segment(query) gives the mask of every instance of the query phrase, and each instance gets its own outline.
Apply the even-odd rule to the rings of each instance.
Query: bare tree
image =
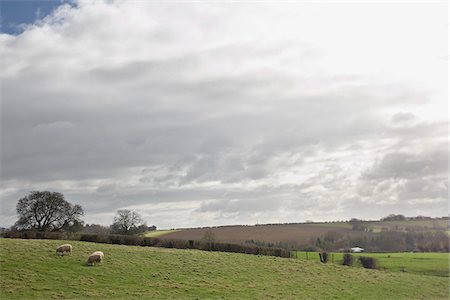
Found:
[[[15,225],[16,228],[20,230],[26,230],[33,229],[41,231],[71,230],[72,227],[77,227],[82,223],[81,218],[84,214],[82,207],[79,205],[73,205],[65,200],[63,195],[57,192],[41,191],[34,191],[18,201],[16,208],[19,218]]]
[[[146,225],[142,218],[137,212],[125,209],[123,210],[118,210],[114,218],[114,222],[111,226],[111,230],[113,233],[128,234],[136,233],[142,231],[146,231],[147,226]]]
[[[215,242],[215,236],[212,230],[211,229],[207,229],[202,239],[202,241],[206,243],[208,248],[208,250],[212,250],[213,243]]]

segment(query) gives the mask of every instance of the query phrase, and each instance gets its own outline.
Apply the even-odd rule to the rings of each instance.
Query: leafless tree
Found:
[[[141,216],[137,212],[125,209],[121,210],[118,210],[114,218],[114,222],[111,226],[112,232],[116,233],[125,234],[129,234],[136,233],[140,231],[146,231],[146,225]]]
[[[41,191],[34,191],[18,201],[16,208],[19,218],[14,227],[20,230],[28,230],[32,229],[42,231],[70,230],[70,228],[82,224],[81,218],[84,214],[82,207],[79,205],[73,205],[65,200],[63,194],[57,192]]]

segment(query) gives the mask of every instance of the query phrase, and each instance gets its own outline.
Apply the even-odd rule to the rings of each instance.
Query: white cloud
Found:
[[[406,214],[422,209],[421,214],[443,214],[436,207],[446,207],[439,200],[434,208],[421,207],[447,190],[447,185],[433,185],[430,177],[443,179],[441,161],[431,165],[427,172],[416,172],[413,164],[434,159],[434,153],[444,152],[443,143],[448,140],[447,100],[447,68],[441,57],[447,53],[447,16],[442,4],[384,4],[276,3],[238,4],[81,1],[76,7],[62,6],[52,15],[17,36],[0,35],[2,62],[0,77],[2,84],[2,216],[11,219],[17,199],[33,189],[50,189],[63,192],[69,200],[84,205],[87,221],[100,220],[106,224],[117,208],[136,207],[145,212],[149,223],[168,227],[239,223],[299,221],[307,219],[334,219],[360,216],[359,203],[374,205],[374,218],[393,212],[393,203],[400,203]],[[402,174],[409,173],[408,182],[391,182],[386,174]],[[404,155],[412,146],[415,150],[410,159]],[[371,181],[360,176],[370,172]],[[375,197],[373,193],[381,193],[385,198]]]

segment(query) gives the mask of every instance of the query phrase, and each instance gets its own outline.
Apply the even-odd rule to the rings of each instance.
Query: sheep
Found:
[[[98,253],[93,253],[88,257],[87,264],[90,265],[94,265],[96,263],[101,263],[103,258],[103,255],[102,255]]]
[[[93,254],[99,254],[102,258],[103,259],[104,257],[104,253],[101,251],[97,251],[92,253]]]
[[[59,246],[56,248],[56,253],[59,254],[64,255],[67,251],[70,255],[72,252],[72,245],[68,244],[64,244]]]

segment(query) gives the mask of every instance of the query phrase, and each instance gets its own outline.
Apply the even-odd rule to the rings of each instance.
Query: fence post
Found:
[[[334,253],[332,253],[332,263],[334,263]]]
[[[308,256],[308,252],[304,252],[306,253],[306,260],[309,260]]]

